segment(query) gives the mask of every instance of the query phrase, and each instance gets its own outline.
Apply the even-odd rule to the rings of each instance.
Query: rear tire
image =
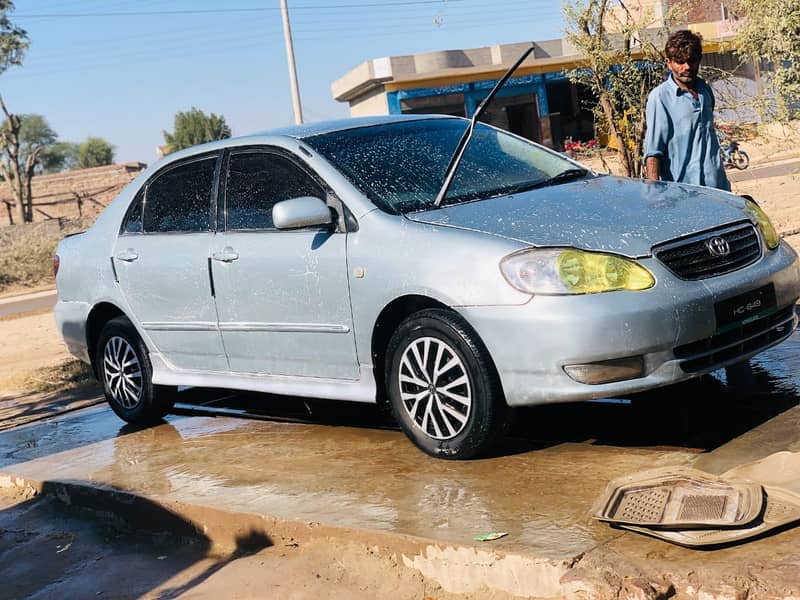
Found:
[[[736,168],[740,170],[744,170],[748,168],[749,164],[749,157],[744,151],[738,150],[731,153],[731,161]]]
[[[134,327],[126,317],[117,317],[107,322],[99,336],[95,357],[98,375],[109,405],[120,418],[130,423],[141,425],[151,424],[159,421],[171,410],[175,402],[176,388],[167,386],[157,386],[152,384],[152,369],[147,349]]]
[[[486,453],[508,429],[511,413],[505,402],[496,370],[485,347],[469,324],[457,314],[441,309],[427,309],[411,315],[402,322],[390,339],[386,361],[387,392],[395,420],[415,445],[431,456],[447,459],[470,459]]]

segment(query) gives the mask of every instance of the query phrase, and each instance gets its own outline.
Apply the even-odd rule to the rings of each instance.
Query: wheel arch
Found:
[[[94,306],[89,313],[87,317],[86,328],[86,334],[87,348],[91,363],[92,368],[96,377],[98,376],[96,361],[96,346],[101,332],[106,323],[112,319],[121,316],[128,316],[119,307],[110,302],[101,302]]]
[[[479,335],[464,316],[455,309],[433,298],[422,295],[413,294],[399,297],[393,300],[382,309],[377,318],[373,330],[371,344],[371,353],[376,389],[376,396],[378,404],[383,408],[388,408],[388,398],[386,394],[386,381],[385,366],[386,354],[391,337],[402,321],[411,314],[427,309],[442,309],[456,314],[470,326],[479,342],[484,348],[492,368],[497,372],[493,357],[489,353]],[[502,394],[502,385],[498,376],[498,380]]]

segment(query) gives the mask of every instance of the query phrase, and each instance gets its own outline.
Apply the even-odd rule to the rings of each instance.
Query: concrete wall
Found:
[[[43,221],[51,218],[87,216],[95,216],[133,179],[147,166],[142,163],[125,163],[87,169],[75,170],[62,173],[35,176],[32,181],[34,221]],[[0,184],[0,226],[9,225],[8,203],[12,204],[10,208],[13,223],[20,223],[19,209],[16,205],[12,190],[7,183]],[[78,198],[81,202],[80,212]]]
[[[389,110],[386,93],[383,91],[383,87],[373,90],[367,94],[351,102],[350,107],[351,116],[354,117],[378,115],[385,115],[389,114]]]
[[[687,21],[690,23],[700,23],[718,21],[726,19],[728,15],[723,15],[723,4],[727,10],[730,10],[732,4],[731,0],[701,0],[688,10]]]
[[[620,31],[620,25],[628,20],[628,10],[636,21],[645,20],[645,27],[662,27],[664,24],[664,18],[668,10],[669,0],[635,0],[631,3],[626,3],[627,11],[621,7],[617,6],[612,7],[610,11],[609,17],[606,21],[606,26],[610,32],[616,32]]]

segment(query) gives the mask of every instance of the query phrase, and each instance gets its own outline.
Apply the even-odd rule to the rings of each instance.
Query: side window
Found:
[[[122,231],[125,233],[142,233],[142,207],[144,195],[144,185],[137,193],[131,203],[131,207],[128,213],[127,219]]]
[[[325,191],[293,162],[276,154],[261,152],[234,153],[230,156],[226,187],[227,230],[257,229],[273,229],[272,208],[277,202],[301,196],[312,196],[325,199]]]
[[[216,156],[181,165],[167,171],[150,183],[147,190],[143,213],[143,228],[145,232],[199,232],[208,231],[210,227],[210,206],[216,162]]]

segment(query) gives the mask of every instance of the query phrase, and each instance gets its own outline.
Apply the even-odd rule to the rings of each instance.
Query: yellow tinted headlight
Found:
[[[647,289],[653,286],[655,282],[653,276],[644,268],[633,261],[612,255],[584,252],[576,250],[566,250],[561,253],[557,260],[558,272],[562,282],[572,293],[579,294],[595,293],[618,290],[628,290],[633,291]]]
[[[753,201],[746,199],[745,210],[754,218],[764,240],[767,246],[770,250],[775,249],[779,244],[780,239],[775,229],[766,213]]]
[[[515,288],[526,293],[556,295],[587,294],[623,290],[634,291],[647,289],[655,285],[655,279],[648,270],[632,260],[609,254],[597,253],[568,248],[550,248],[546,249],[531,249],[509,255],[501,261],[501,271],[508,282]]]

